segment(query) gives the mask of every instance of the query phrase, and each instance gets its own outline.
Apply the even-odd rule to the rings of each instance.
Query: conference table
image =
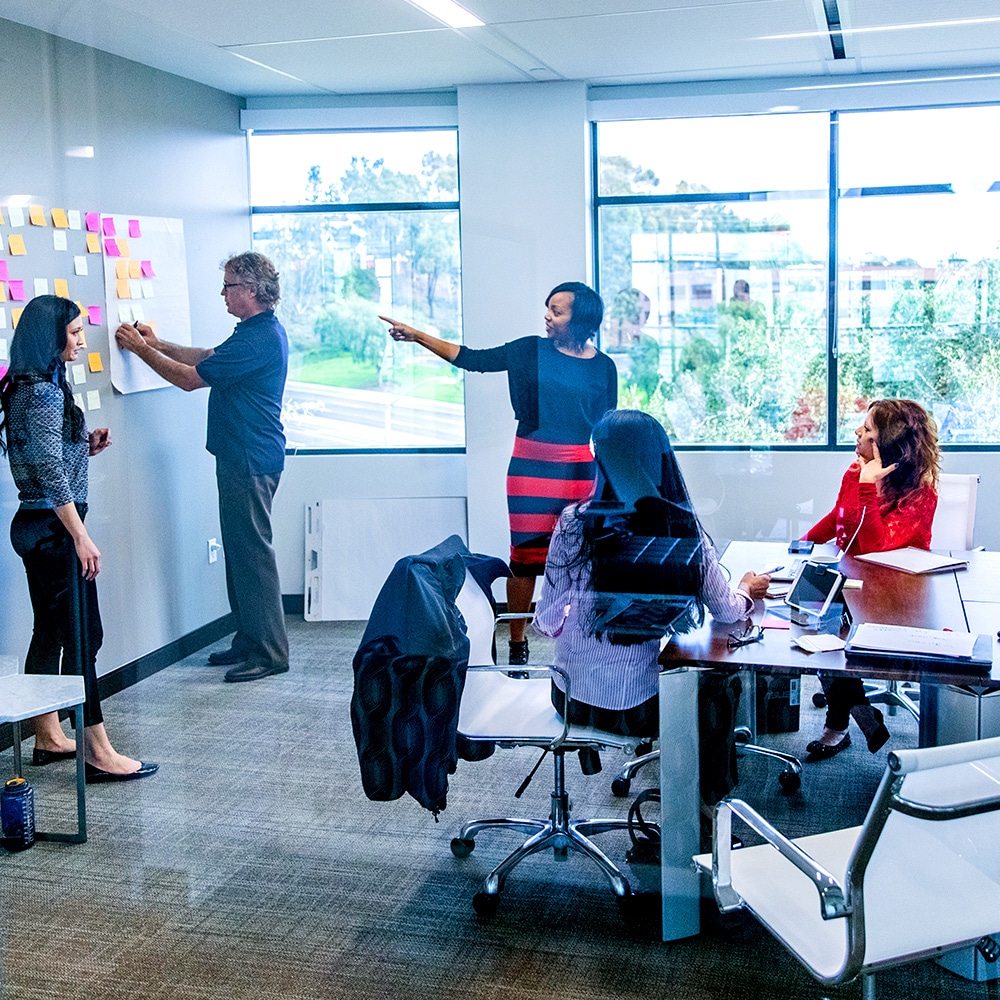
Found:
[[[992,637],[993,665],[988,674],[950,662],[930,668],[910,661],[885,660],[884,665],[851,665],[842,650],[809,654],[791,643],[793,637],[818,630],[793,624],[787,629],[766,629],[763,640],[730,649],[729,635],[743,629],[713,621],[708,614],[701,628],[672,637],[661,653],[660,696],[661,877],[663,896],[663,940],[673,940],[698,934],[700,884],[690,858],[699,852],[699,814],[697,704],[699,671],[705,670],[787,672],[791,674],[826,674],[921,683],[919,745],[928,746],[1000,734],[1000,567],[1000,552],[973,551],[954,554],[970,560],[967,568],[917,576],[844,555],[837,568],[851,581],[861,581],[843,592],[855,626],[865,622],[988,634]],[[733,542],[726,547],[721,562],[735,584],[748,569],[758,572],[791,562],[786,542]],[[788,614],[781,602],[757,601],[751,615],[756,625],[771,606]],[[838,622],[826,628],[847,639],[850,629]]]

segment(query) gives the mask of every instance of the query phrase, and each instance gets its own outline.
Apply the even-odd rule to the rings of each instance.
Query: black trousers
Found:
[[[104,639],[95,582],[84,580],[72,539],[53,510],[18,510],[11,524],[10,535],[13,548],[24,563],[34,617],[32,637],[23,668],[26,674],[83,674],[85,685],[84,725],[89,727],[103,722],[96,670],[96,657]]]
[[[836,731],[846,731],[849,726],[851,709],[856,706],[869,704],[862,679],[852,677],[830,677],[820,674],[820,680],[827,699],[827,712],[825,726]]]

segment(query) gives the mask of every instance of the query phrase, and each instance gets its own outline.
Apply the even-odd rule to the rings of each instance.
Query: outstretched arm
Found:
[[[181,346],[159,340],[151,328],[144,325],[122,323],[116,331],[115,339],[121,349],[132,352],[165,380],[186,391],[207,387],[207,383],[202,380],[195,367],[197,363],[214,354],[214,350]]]
[[[393,340],[400,342],[412,342],[420,345],[446,361],[454,362],[460,350],[460,346],[433,336],[408,325],[384,316],[379,316],[379,318],[390,325],[389,333]]]

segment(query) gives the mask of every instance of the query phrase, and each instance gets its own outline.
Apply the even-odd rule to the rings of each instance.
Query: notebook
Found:
[[[966,568],[969,560],[933,553],[927,550],[911,547],[906,547],[901,549],[860,555],[854,558],[895,569],[912,574],[925,574]]]

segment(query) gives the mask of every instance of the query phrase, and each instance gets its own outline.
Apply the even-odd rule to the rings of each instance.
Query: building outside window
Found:
[[[884,396],[915,397],[936,416],[943,443],[1000,444],[1000,347],[1000,226],[1000,108],[978,107],[881,112],[823,113],[599,123],[596,128],[599,286],[609,308],[602,343],[620,365],[623,405],[638,406],[660,418],[678,445],[822,447],[853,444],[853,430],[870,400]]]
[[[282,278],[282,300],[278,312],[289,333],[290,356],[283,415],[289,450],[444,450],[464,448],[464,391],[461,372],[409,344],[394,344],[378,315],[392,316],[453,342],[461,339],[457,134],[453,129],[374,132],[254,133],[249,136],[253,247],[274,260]]]

